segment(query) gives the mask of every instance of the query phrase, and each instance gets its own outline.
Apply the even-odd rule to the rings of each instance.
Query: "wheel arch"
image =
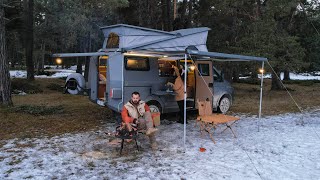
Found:
[[[230,101],[230,105],[232,105],[233,101],[232,103],[232,98],[231,94],[226,93],[228,94],[224,94],[218,99],[220,100],[216,102],[219,104],[217,104],[217,108],[219,106],[220,102],[222,99],[222,98],[227,97]]]
[[[148,105],[151,104],[155,104],[159,106],[161,112],[159,113],[163,113],[164,105],[161,100],[161,99],[155,96],[149,96],[145,101]]]

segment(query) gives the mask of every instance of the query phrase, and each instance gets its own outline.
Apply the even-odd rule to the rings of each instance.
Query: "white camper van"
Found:
[[[90,53],[73,53],[55,54],[52,56],[61,58],[65,57],[90,56],[90,61],[88,82],[85,82],[84,77],[80,74],[71,74],[66,81],[66,90],[72,94],[78,94],[84,91],[88,92],[90,100],[102,106],[106,106],[115,111],[120,112],[123,106],[130,98],[132,92],[137,91],[141,93],[141,98],[147,102],[153,112],[158,112],[165,113],[178,111],[178,106],[174,98],[175,93],[165,86],[166,82],[175,80],[175,75],[171,65],[177,66],[182,65],[187,71],[186,92],[187,90],[187,109],[197,109],[196,100],[201,100],[210,99],[214,108],[219,110],[224,113],[228,111],[232,103],[233,95],[233,89],[229,83],[224,80],[223,76],[214,66],[214,60],[246,60],[265,61],[266,58],[209,52],[207,51],[206,42],[209,29],[205,27],[185,29],[169,32],[128,25],[123,24],[101,27],[105,37],[104,44],[98,52]]]

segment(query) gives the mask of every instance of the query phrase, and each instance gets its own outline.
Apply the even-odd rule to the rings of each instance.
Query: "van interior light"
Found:
[[[191,65],[190,68],[193,72],[195,70],[195,66],[193,65]]]
[[[108,58],[108,56],[100,56],[100,59],[107,60]]]
[[[62,59],[61,58],[57,58],[56,61],[56,62],[58,65],[62,64]]]
[[[123,54],[126,56],[132,56],[147,57],[161,57],[161,55],[152,54],[142,53],[137,53],[139,52],[136,53],[131,51]]]
[[[127,63],[130,67],[131,66],[137,63],[136,60],[132,60],[128,59]]]
[[[133,53],[129,52],[131,53],[125,53],[124,55],[130,56],[134,56],[147,57],[152,57],[152,56],[147,54]]]

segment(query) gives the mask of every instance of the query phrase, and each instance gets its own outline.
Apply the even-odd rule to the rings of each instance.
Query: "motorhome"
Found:
[[[123,24],[118,24],[101,28],[104,34],[105,40],[102,47],[98,52],[88,53],[71,53],[55,54],[54,57],[65,57],[90,56],[88,81],[86,82],[84,78],[81,74],[71,74],[66,80],[66,91],[72,94],[78,94],[87,91],[91,101],[99,105],[108,107],[114,111],[120,112],[123,106],[130,98],[132,92],[137,91],[141,93],[141,99],[147,102],[153,112],[169,113],[178,111],[178,106],[175,100],[175,94],[170,87],[165,86],[167,82],[173,82],[176,77],[174,72],[173,65],[185,69],[187,76],[186,82],[187,105],[187,109],[197,109],[196,99],[203,100],[208,99],[212,102],[212,106],[224,113],[228,111],[232,103],[233,97],[233,89],[228,81],[224,80],[223,75],[214,66],[214,60],[236,59],[253,60],[265,60],[264,58],[218,53],[208,52],[206,45],[207,36],[210,29],[206,27],[185,29],[169,32],[146,28]]]

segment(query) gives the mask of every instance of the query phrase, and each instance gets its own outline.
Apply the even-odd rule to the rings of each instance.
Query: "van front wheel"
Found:
[[[219,105],[219,111],[224,114],[230,109],[231,103],[230,99],[227,97],[225,96],[220,100]]]
[[[151,114],[152,113],[159,113],[157,112],[161,113],[161,107],[159,103],[154,101],[151,101],[146,104],[149,106]]]

